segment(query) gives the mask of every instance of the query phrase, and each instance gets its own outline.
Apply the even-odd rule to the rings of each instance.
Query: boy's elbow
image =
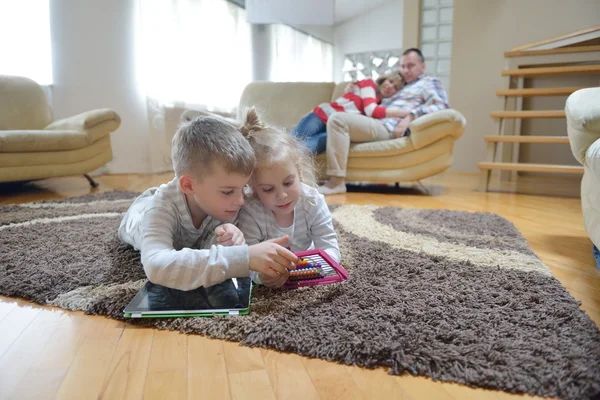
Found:
[[[141,257],[141,262],[145,273],[147,277],[152,283],[161,285],[165,286],[165,282],[162,282],[161,272],[162,270],[161,265],[158,264],[156,254],[149,254],[145,252],[142,252]]]
[[[143,258],[142,259],[142,263],[144,271],[147,277],[152,283],[157,284],[161,284],[158,271],[159,271],[159,268],[148,260]]]

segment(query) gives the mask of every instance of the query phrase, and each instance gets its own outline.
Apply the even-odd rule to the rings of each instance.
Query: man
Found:
[[[383,100],[381,105],[387,108],[401,109],[405,111],[403,118],[387,118],[379,120],[356,114],[337,113],[332,115],[327,122],[327,173],[330,178],[319,190],[323,195],[342,193],[346,192],[345,179],[349,150],[351,142],[368,142],[402,137],[410,134],[408,127],[411,122],[422,115],[449,108],[446,92],[438,79],[424,74],[426,65],[421,51],[415,47],[405,51],[400,59],[401,74],[405,81],[405,87],[391,98]]]

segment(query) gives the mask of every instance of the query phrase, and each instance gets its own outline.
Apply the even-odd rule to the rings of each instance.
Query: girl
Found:
[[[396,94],[405,84],[399,72],[379,77],[375,83],[372,79],[366,79],[353,83],[349,83],[343,95],[333,102],[320,104],[310,113],[303,117],[297,126],[292,130],[292,134],[304,142],[315,154],[325,152],[327,136],[326,127],[329,116],[337,112],[344,112],[364,115],[378,119],[404,116],[399,110],[391,109],[378,105],[382,98],[389,98]]]
[[[265,126],[260,120],[255,110],[251,109],[247,112],[245,123],[241,130],[255,152],[257,163],[250,180],[251,196],[240,211],[238,218],[238,228],[243,232],[247,244],[252,245],[270,239],[289,236],[289,250],[300,251],[315,248],[323,249],[334,259],[339,262],[340,258],[337,237],[333,227],[332,218],[324,198],[316,189],[314,167],[310,151],[295,138],[283,131]],[[270,286],[282,286],[288,278],[287,273],[274,278],[259,275],[259,280],[264,284]]]

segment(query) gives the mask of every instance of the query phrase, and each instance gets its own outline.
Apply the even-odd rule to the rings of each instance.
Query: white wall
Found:
[[[391,0],[368,12],[361,16],[352,19],[334,27],[334,81],[343,81],[342,69],[345,55],[360,52],[395,49],[401,49],[403,41],[403,18],[404,0]]]
[[[334,26],[306,25],[291,25],[301,31],[325,42],[333,44],[334,42]]]
[[[486,159],[486,146],[482,136],[496,134],[496,122],[489,115],[490,111],[503,110],[503,98],[495,96],[495,90],[507,88],[507,78],[501,76],[500,72],[505,66],[504,52],[517,46],[555,37],[597,24],[600,19],[599,0],[579,0],[571,2],[560,0],[502,0],[454,0],[453,37],[451,71],[450,105],[466,116],[467,128],[464,135],[457,142],[454,148],[454,170],[465,171],[477,171],[477,162]],[[553,162],[575,163],[568,145],[560,144],[561,155],[555,151],[555,145],[535,145],[539,154],[553,154]],[[542,129],[525,132],[528,124],[524,125],[524,133],[549,135],[556,134],[566,135],[564,120],[553,120],[546,123],[535,124]],[[564,98],[534,99],[539,108],[564,109]],[[548,86],[580,86],[571,81],[548,82]],[[526,151],[522,154],[532,162],[551,162],[547,159],[536,159]]]
[[[56,118],[61,118],[98,108],[111,108],[121,116],[122,122],[120,128],[111,135],[114,158],[103,171],[119,173],[149,172],[146,108],[136,86],[135,61],[134,0],[114,0],[92,1],[70,0],[51,0],[50,6],[53,70],[53,110]]]

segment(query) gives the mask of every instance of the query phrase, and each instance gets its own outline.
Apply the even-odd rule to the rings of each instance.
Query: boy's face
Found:
[[[258,196],[262,204],[268,209],[273,212],[276,217],[292,213],[300,197],[301,185],[297,167],[291,160],[275,164],[269,168],[256,168],[254,172],[254,190]]]
[[[199,180],[192,178],[193,192],[191,195],[197,207],[204,213],[218,220],[226,222],[232,220],[236,215],[244,203],[244,194],[243,189],[248,182],[250,177],[242,174],[227,172],[221,165],[213,165],[212,173],[208,174]]]

